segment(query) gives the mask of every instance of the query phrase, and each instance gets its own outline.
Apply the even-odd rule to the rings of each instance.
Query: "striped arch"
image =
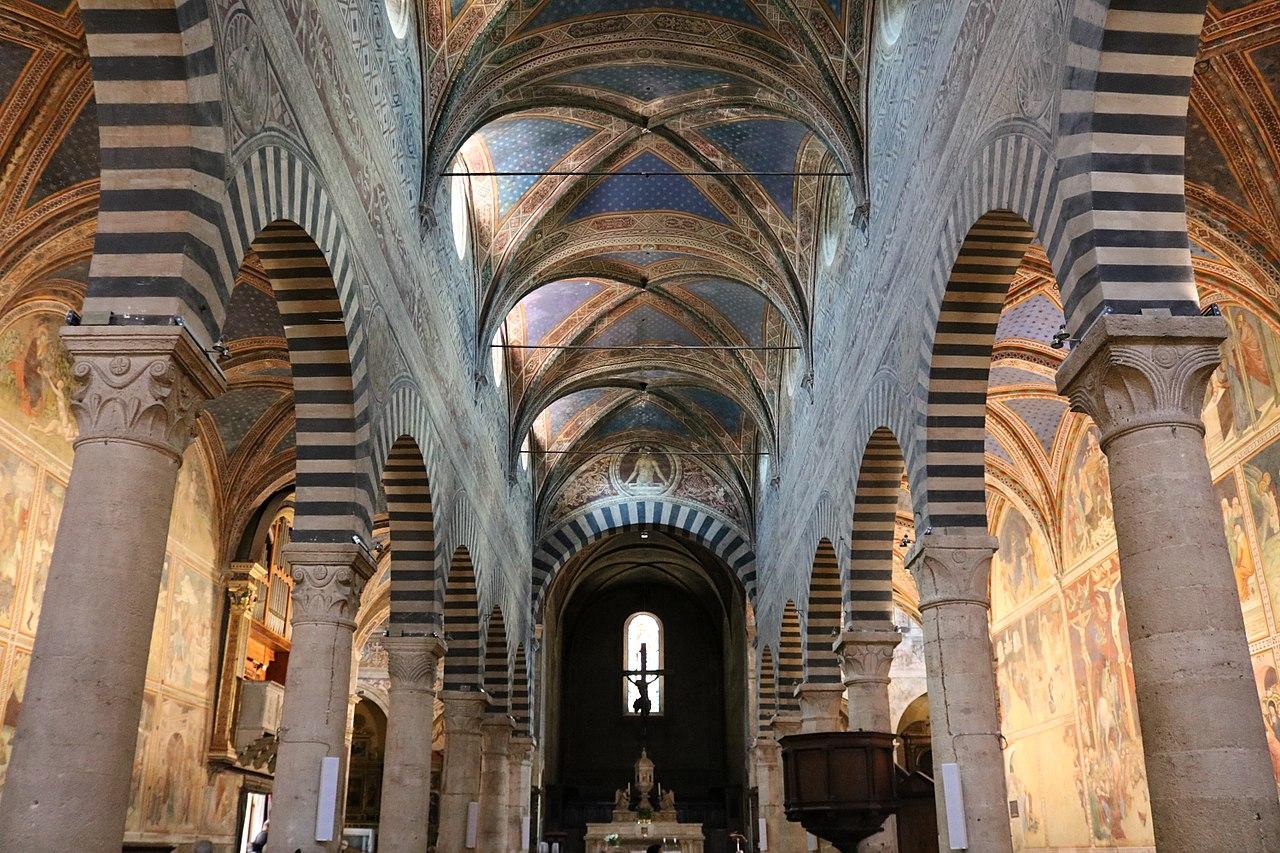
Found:
[[[366,457],[367,434],[362,391],[358,393],[353,374],[351,352],[342,306],[326,256],[300,225],[279,219],[265,227],[250,245],[262,264],[273,289],[287,338],[294,389],[296,442],[297,513],[293,538],[305,541],[349,542],[352,533],[368,538],[371,528],[373,493]]]
[[[1059,230],[1049,241],[1055,269],[1072,271],[1071,281],[1063,280],[1065,310],[1072,332],[1082,329],[1106,306],[1116,313],[1138,313],[1143,307],[1167,307],[1175,314],[1196,314],[1198,302],[1186,234],[1184,159],[1189,95],[1207,0],[1084,0],[1076,3],[1068,59],[1068,73],[1059,120],[1059,173],[1064,185]]]
[[[593,508],[573,516],[545,534],[533,556],[533,608],[536,612],[542,597],[561,567],[585,546],[611,533],[639,530],[663,530],[686,534],[723,559],[743,585],[749,600],[754,601],[756,589],[755,556],[748,537],[737,525],[710,511],[676,501],[662,500],[635,500],[629,502]]]
[[[778,713],[777,701],[778,697],[777,680],[777,674],[772,651],[766,646],[760,651],[758,669],[758,709],[757,720],[758,732],[765,732],[771,727],[774,716]]]
[[[778,713],[785,716],[800,716],[799,699],[794,690],[804,681],[804,664],[803,641],[799,614],[794,601],[788,599],[784,606],[779,643],[778,666]]]
[[[819,543],[814,556],[810,580],[805,639],[805,676],[808,683],[835,684],[842,683],[838,659],[833,650],[833,644],[840,631],[842,602],[840,572],[836,550],[829,539],[823,538]]]
[[[453,553],[448,572],[444,601],[444,623],[447,648],[444,660],[444,690],[477,691],[481,686],[481,667],[480,630],[476,578],[470,553],[465,546],[460,546]]]
[[[217,234],[224,227],[219,201],[222,185],[216,178],[225,172],[225,140],[219,78],[207,0],[139,3],[135,0],[78,0],[91,62],[101,143],[100,202],[95,249],[84,313],[110,310],[161,317],[179,313],[199,341],[215,340],[215,318],[228,298],[235,264],[219,264],[215,251],[200,235]]]
[[[532,710],[530,676],[524,643],[519,643],[516,649],[512,671],[510,706],[510,712],[515,721],[517,733],[527,735],[532,735]]]
[[[402,436],[392,447],[383,470],[383,483],[390,522],[390,624],[403,633],[424,635],[438,632],[441,620],[434,563],[435,552],[434,519],[430,485],[420,449],[412,436]]]
[[[483,685],[489,699],[490,709],[505,712],[510,710],[511,674],[509,664],[509,653],[505,623],[501,609],[495,605],[490,612],[485,638]]]
[[[848,581],[845,591],[845,620],[854,629],[882,629],[892,622],[892,563],[896,518],[904,466],[902,452],[891,430],[881,427],[872,432],[862,456],[854,498]]]
[[[986,531],[984,456],[987,387],[995,335],[1007,291],[1035,235],[1030,225],[1016,213],[999,210],[985,214],[971,227],[954,262],[939,313],[929,369],[926,421],[927,513],[931,526]]]

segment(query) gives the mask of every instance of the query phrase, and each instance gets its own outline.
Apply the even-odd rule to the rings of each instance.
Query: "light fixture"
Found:
[[[639,535],[641,539],[645,539],[646,541],[649,537],[649,533],[646,531],[642,531]]]

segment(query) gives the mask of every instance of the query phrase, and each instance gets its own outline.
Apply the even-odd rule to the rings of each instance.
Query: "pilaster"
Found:
[[[233,765],[236,759],[234,736],[237,702],[249,637],[252,610],[257,599],[258,584],[267,578],[266,568],[255,562],[232,562],[226,574],[227,624],[214,718],[208,755],[210,761]]]

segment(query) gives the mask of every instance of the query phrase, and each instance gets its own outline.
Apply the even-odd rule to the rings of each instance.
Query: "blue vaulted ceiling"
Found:
[[[450,144],[479,187],[477,262],[483,291],[478,347],[503,328],[514,448],[532,431],[537,481],[554,495],[592,454],[633,438],[691,453],[736,487],[747,518],[756,476],[754,452],[775,446],[777,387],[789,348],[806,349],[814,265],[812,223],[818,220],[819,179],[793,175],[847,163],[856,129],[830,125],[823,88],[842,76],[813,45],[844,37],[842,24],[803,44],[796,34],[840,17],[819,12],[780,28],[758,0],[533,0],[513,7],[463,68],[468,77],[443,111],[471,135]],[[476,172],[534,172],[488,177]]]
[[[478,135],[485,146],[495,171],[536,173],[550,170],[576,147],[595,133],[592,129],[568,121],[538,116],[516,115],[498,119],[482,129]],[[503,217],[536,182],[537,177],[533,175],[497,176],[499,211]]]
[[[723,149],[747,171],[762,173],[795,172],[801,146],[811,132],[801,123],[787,119],[751,119],[715,125],[703,130],[702,134]],[[793,214],[796,177],[789,175],[763,174],[756,178],[778,205],[781,211],[789,217]]]
[[[728,219],[687,176],[668,174],[681,171],[677,167],[647,151],[633,158],[618,170],[618,174],[604,178],[585,195],[570,212],[567,219],[571,221],[603,213],[640,212],[651,210],[671,210],[695,215],[726,224]]]

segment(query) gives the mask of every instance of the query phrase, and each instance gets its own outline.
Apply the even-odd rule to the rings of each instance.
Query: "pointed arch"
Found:
[[[765,732],[771,727],[774,716],[778,713],[777,702],[778,695],[777,684],[777,672],[772,651],[769,647],[765,646],[760,653],[758,667],[758,699],[757,732]]]
[[[819,542],[814,556],[809,588],[805,637],[805,680],[810,683],[842,684],[838,659],[832,647],[841,629],[842,591],[837,553],[830,540],[824,537]]]
[[[520,642],[516,648],[512,671],[510,702],[510,712],[515,721],[518,734],[532,735],[532,716],[531,683],[525,644]]]
[[[490,709],[505,712],[509,711],[511,680],[511,673],[509,665],[509,654],[505,621],[500,607],[496,605],[490,611],[485,638],[483,685],[489,699]]]
[[[352,349],[342,304],[334,277],[325,255],[305,229],[290,220],[278,219],[264,227],[249,245],[263,266],[275,296],[288,346],[294,394],[296,449],[297,512],[294,540],[316,542],[349,542],[353,533],[367,540],[372,528],[373,485],[366,463],[367,428],[363,389],[354,380]]]
[[[474,691],[480,689],[481,667],[480,634],[476,577],[470,553],[465,546],[459,546],[453,553],[448,572],[444,600],[444,625],[446,633],[447,649],[444,660],[444,690]]]
[[[437,632],[441,622],[434,566],[434,519],[430,486],[421,451],[416,441],[410,436],[401,436],[392,446],[383,470],[383,483],[390,523],[390,623],[393,628],[407,634],[428,634]]]
[[[985,532],[985,420],[990,365],[997,326],[1008,290],[1035,235],[1031,226],[1020,215],[1006,210],[994,210],[982,216],[970,229],[953,264],[939,312],[929,370],[926,421],[927,516],[932,527]]]
[[[845,592],[845,619],[850,628],[867,629],[884,628],[891,624],[893,603],[892,576],[895,525],[904,468],[903,454],[893,432],[881,426],[872,432],[864,451],[855,490],[848,577]]]
[[[794,601],[787,599],[783,611],[779,643],[778,666],[778,714],[799,717],[800,711],[799,699],[794,690],[804,681],[804,660],[803,639],[799,613]]]

